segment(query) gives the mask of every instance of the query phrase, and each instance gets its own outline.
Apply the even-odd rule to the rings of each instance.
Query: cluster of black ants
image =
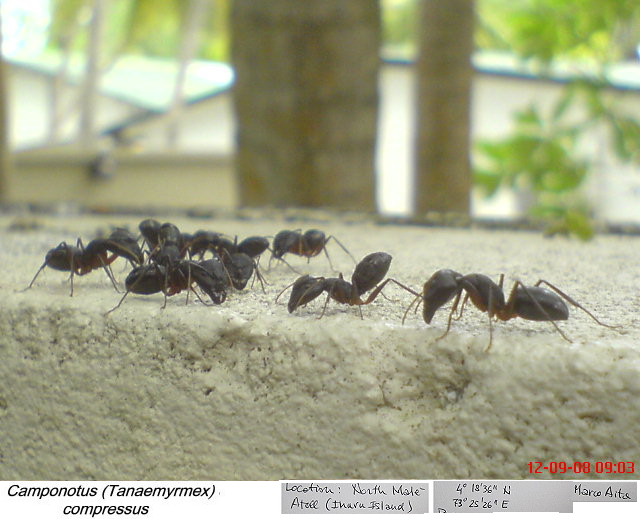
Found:
[[[283,230],[273,238],[272,249],[268,237],[252,236],[239,242],[217,232],[200,230],[192,234],[181,232],[174,224],[147,219],[139,224],[140,238],[123,228],[116,229],[107,238],[96,238],[85,246],[79,237],[75,246],[63,242],[46,253],[45,260],[26,289],[30,288],[45,267],[70,273],[70,296],[73,296],[73,279],[75,275],[81,276],[99,268],[104,269],[115,289],[119,291],[110,264],[121,256],[133,266],[125,281],[126,291],[116,306],[106,313],[110,314],[120,306],[129,293],[145,295],[163,293],[165,306],[168,297],[185,290],[188,296],[191,290],[202,303],[206,304],[194,288],[195,283],[217,306],[225,301],[230,287],[242,291],[254,274],[264,290],[264,279],[259,268],[259,258],[266,251],[300,275],[283,257],[289,253],[309,259],[323,252],[333,268],[326,247],[331,238],[356,262],[353,256],[335,237],[318,230]],[[554,321],[567,320],[569,313],[565,301],[582,310],[601,326],[618,328],[599,321],[593,314],[558,288],[545,280],[539,280],[533,287],[516,280],[506,300],[503,291],[504,274],[497,283],[483,274],[461,274],[449,269],[438,270],[427,280],[421,294],[392,278],[384,280],[392,260],[391,254],[376,251],[364,257],[356,266],[349,283],[342,275],[332,278],[302,275],[280,292],[276,300],[288,289],[292,287],[287,307],[290,314],[326,292],[327,296],[319,319],[324,315],[329,300],[358,307],[361,317],[361,306],[372,303],[390,281],[414,295],[414,299],[404,313],[402,324],[413,305],[423,304],[423,319],[429,325],[438,309],[453,300],[445,333],[437,339],[445,337],[451,328],[452,320],[459,320],[468,301],[489,317],[489,350],[492,343],[492,317],[504,321],[519,317],[527,320],[551,322],[564,339],[571,342]]]

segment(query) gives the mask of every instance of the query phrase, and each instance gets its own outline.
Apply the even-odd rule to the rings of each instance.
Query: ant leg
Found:
[[[218,256],[221,264],[222,265],[228,280],[228,287],[233,287],[233,282],[227,267],[226,266],[222,256]],[[230,257],[230,254],[226,251],[225,251],[228,257]]]
[[[416,296],[417,297],[422,297],[422,294],[419,293],[415,291],[396,280],[392,278],[388,278],[386,282],[390,281],[394,283],[403,289]]]
[[[420,295],[392,278],[388,278],[373,290],[369,296],[365,301],[361,301],[357,304],[362,305],[369,304],[374,301],[376,297],[380,294],[385,298],[389,300],[382,291],[388,282],[392,282],[412,293],[418,296]],[[342,278],[341,273],[340,274],[340,278]]]
[[[546,285],[571,304],[576,307],[582,310],[586,313],[598,324],[605,327],[612,328],[619,328],[619,325],[609,325],[604,323],[597,319],[594,315],[581,305],[561,290],[547,281],[542,279],[541,279],[534,285],[538,287],[541,283]]]
[[[457,294],[451,309],[448,320],[447,324],[447,328],[445,332],[439,337],[435,340],[438,341],[442,339],[447,335],[450,330],[452,319],[453,313],[457,310],[457,306],[459,302],[461,296],[462,290],[459,290]]]
[[[492,295],[492,289],[490,286],[488,295],[488,299],[490,302],[487,310],[489,322],[489,342],[485,350],[485,353],[489,351],[492,345],[492,339],[493,341],[492,333],[493,329],[492,324],[492,318],[495,314],[496,310],[494,306],[495,300]],[[500,281],[502,284],[502,276]]]
[[[366,305],[371,303],[381,294],[385,299],[386,297],[382,290],[390,280],[391,281],[409,291],[414,294],[414,292],[394,279],[388,278],[374,289],[365,301],[360,300],[357,304],[360,312],[360,317],[363,319],[361,308],[362,305]]]
[[[196,291],[192,289],[191,268],[191,267],[188,262],[188,275],[187,284],[188,288],[186,291],[186,300],[185,305],[187,306],[189,303],[189,295],[190,291],[194,291],[196,295]]]
[[[252,279],[250,288],[251,290],[254,286],[255,279],[257,276],[257,269],[255,265],[253,268],[253,270]],[[262,282],[262,284],[262,290],[265,294],[265,290],[263,284]]]
[[[548,318],[548,320],[556,329],[563,338],[570,343],[572,342],[563,332],[542,306],[529,292],[521,281],[516,280],[513,286],[508,300],[505,306],[504,313],[515,317],[513,308],[515,301],[517,290],[520,285],[529,298],[543,315]]]
[[[204,301],[199,294],[194,288],[190,286],[188,291],[191,290],[195,295],[200,302],[206,306],[210,305]]]
[[[299,275],[302,275],[302,273],[291,266],[285,259],[281,258],[274,258],[277,260],[284,263],[290,270]],[[272,261],[272,256],[271,259]]]
[[[403,316],[402,323],[403,324],[410,309],[417,300],[416,311],[422,301],[422,294],[419,293],[404,285],[398,281],[392,278],[389,278],[379,287],[373,292],[367,301],[372,301],[377,294],[383,288],[386,283],[390,281],[394,283],[403,289],[416,296],[415,297],[406,310]],[[384,294],[381,295],[386,298]]]
[[[128,289],[121,298],[116,306],[105,312],[104,316],[106,316],[117,309],[118,308],[119,308],[124,300],[130,292]]]
[[[492,339],[492,332],[493,328],[492,327],[492,322],[490,317],[489,320],[489,342],[487,346],[484,351],[484,352],[488,352],[491,349],[493,337]]]
[[[358,263],[354,257],[348,250],[335,236],[331,235],[329,235],[329,236],[326,240],[325,244],[332,238],[351,258],[354,262],[354,263]]]
[[[409,311],[413,305],[417,302],[415,310],[416,312],[419,306],[422,301],[422,294],[421,294],[402,284],[396,280],[391,278],[392,279],[386,279],[391,281],[397,285],[415,296],[415,297],[407,308],[403,316],[402,323],[403,325]]]
[[[98,256],[99,261],[101,262],[101,266],[104,270],[111,282],[116,292],[120,293],[114,276],[110,266],[110,263],[114,261],[118,256],[114,254],[111,260],[105,262],[101,256]]]
[[[470,294],[466,293],[461,306],[460,309],[460,311],[457,317],[454,317],[453,320],[459,320],[462,318],[464,309],[469,299],[469,295]]]
[[[390,302],[396,303],[400,301],[395,300],[397,299],[392,299],[386,296],[384,292],[381,292],[381,296],[386,300]]]
[[[70,258],[70,272],[71,270],[70,277],[70,297],[73,297],[73,292],[74,284],[73,279],[74,275],[73,262],[73,258],[74,257]]]
[[[264,282],[267,283],[263,277],[259,269],[258,262],[254,262],[254,271],[255,275],[254,274],[253,279],[251,285],[251,290],[254,284],[255,276],[256,276],[260,283],[262,288],[262,291],[265,295],[265,289]]]
[[[371,295],[377,295],[382,289],[386,283],[390,281],[414,295],[415,297],[404,313],[404,317],[402,317],[402,323],[403,325],[406,318],[406,314],[408,314],[415,301],[419,301],[414,311],[418,311],[417,310],[420,304],[422,295],[416,291],[415,291],[394,279],[395,278],[387,278],[381,286],[376,289]],[[382,293],[382,297],[383,297],[387,300],[389,300],[384,293]],[[370,296],[367,300],[367,302],[370,298],[371,302],[375,297],[374,296],[372,300]]]
[[[160,309],[162,309],[162,310],[166,308],[167,300],[168,296],[166,292],[164,290],[163,292],[164,298],[164,302]]]
[[[261,265],[260,264],[261,255],[254,258],[254,261],[258,270],[262,269]],[[267,271],[264,267],[264,272]]]
[[[302,300],[304,300],[310,292],[311,291],[313,287],[311,286],[303,293],[297,301],[295,308],[297,308],[302,305]],[[325,311],[326,306],[328,302],[328,298],[327,298],[323,309],[322,314],[319,318],[321,318],[323,315]],[[304,305],[318,297],[323,291],[305,303]],[[323,277],[315,277],[314,280],[322,280],[325,278]],[[294,283],[290,285],[294,285]],[[329,296],[330,298],[330,294],[329,292]]]
[[[187,255],[188,259],[188,260],[192,260],[193,256],[192,252],[190,248],[191,243],[187,243],[183,245],[179,251],[179,256],[184,257]]]
[[[321,313],[318,317],[318,319],[321,319],[325,313],[326,308],[329,300],[331,296],[330,291],[328,294],[325,302]],[[303,299],[303,296],[302,297]]]
[[[255,270],[257,278],[259,281],[262,287],[262,291],[264,294],[266,293],[265,288],[265,284],[268,284],[267,280],[265,280],[265,279],[261,273],[259,267],[257,266]]]
[[[326,257],[333,272],[338,272],[334,267],[331,260],[329,255],[324,244],[323,250]],[[310,257],[308,257],[308,264],[310,261]],[[329,239],[325,240],[328,241],[328,240]]]
[[[278,258],[274,255],[274,251],[272,249],[268,249],[268,250],[271,254],[267,270],[270,271],[271,267],[272,260],[274,259],[285,264],[289,269],[298,275],[302,276],[302,273],[291,266],[286,260],[282,258]]]
[[[489,341],[488,345],[485,350],[485,353],[489,351],[492,345],[492,317],[502,308],[496,309],[493,305],[495,300],[492,296],[492,290],[490,286],[488,299],[490,303],[488,310],[489,320]],[[502,292],[504,280],[504,273],[501,273],[499,279],[498,286]],[[513,289],[510,296],[510,300],[513,294],[514,298]]]
[[[418,296],[414,299],[412,301],[407,308],[403,316],[402,323],[403,325],[409,311],[413,305],[417,302],[415,310],[417,312],[419,305],[422,301],[422,296],[420,295],[416,295]]]
[[[120,293],[120,290],[118,289],[117,282],[113,273],[113,269],[112,271],[111,266],[108,262],[108,264],[106,264],[107,270],[109,271],[110,279],[111,280],[114,287],[117,292]]]
[[[165,270],[164,280],[163,287],[162,291],[164,296],[164,302],[161,308],[161,309],[165,309],[166,307],[168,295],[169,273],[169,269],[170,265],[168,265]]]

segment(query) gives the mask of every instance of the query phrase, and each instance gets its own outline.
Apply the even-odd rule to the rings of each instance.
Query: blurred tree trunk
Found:
[[[240,183],[241,203],[247,206],[265,205],[327,206],[357,210],[375,210],[374,160],[378,101],[377,78],[379,64],[380,16],[378,0],[276,0],[270,1],[234,0],[232,12],[232,56],[236,74],[235,99],[238,127],[237,175]]]
[[[470,207],[471,168],[470,159],[470,104],[473,75],[472,62],[475,0],[424,0],[421,5],[420,22],[420,51],[417,65],[418,87],[418,115],[414,214],[423,215],[428,211],[469,213]]]
[[[8,185],[12,168],[11,159],[8,110],[8,103],[9,99],[8,88],[8,69],[2,53],[2,44],[1,15],[0,18],[0,200],[6,200],[8,191]]]

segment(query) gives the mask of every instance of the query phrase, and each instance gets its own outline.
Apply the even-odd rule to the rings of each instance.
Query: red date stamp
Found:
[[[611,461],[598,461],[594,462],[586,461],[580,461],[569,463],[563,461],[559,462],[551,462],[545,463],[536,461],[528,463],[530,474],[540,474],[547,473],[554,474],[558,473],[562,474],[566,473],[583,474],[595,473],[598,474],[634,474],[636,470],[635,462]]]

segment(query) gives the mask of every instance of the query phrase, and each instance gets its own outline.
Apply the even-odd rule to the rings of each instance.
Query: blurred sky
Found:
[[[2,11],[2,25],[3,53],[11,55],[21,53],[37,54],[45,47],[47,39],[47,29],[50,23],[50,0],[0,0],[0,7]]]

